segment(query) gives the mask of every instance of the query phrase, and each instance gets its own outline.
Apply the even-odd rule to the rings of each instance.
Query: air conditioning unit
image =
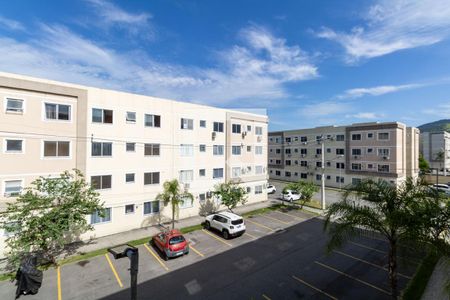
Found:
[[[387,156],[383,156],[384,161],[385,160],[387,160],[391,157]]]
[[[23,112],[23,108],[7,108],[7,111],[14,112]]]
[[[301,157],[306,157],[306,154],[301,154]]]
[[[316,154],[315,157],[318,158],[319,158],[319,154]]]
[[[354,155],[354,159],[359,159],[359,155]]]
[[[184,189],[186,190],[190,188],[190,183],[184,183]]]
[[[242,139],[243,137],[244,139],[247,134],[247,132],[245,131],[243,132],[242,133]]]
[[[258,142],[261,142],[262,141],[262,137],[260,136],[258,136],[257,139]]]
[[[217,134],[214,130],[212,133],[212,139],[214,140],[216,137]]]

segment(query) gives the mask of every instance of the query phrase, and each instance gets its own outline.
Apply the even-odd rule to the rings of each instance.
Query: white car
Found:
[[[282,193],[282,199],[287,201],[292,202],[301,198],[301,194],[295,191],[289,190],[287,190]]]
[[[267,188],[267,192],[268,194],[272,194],[276,192],[276,189],[274,185],[268,185]]]
[[[434,184],[431,186],[429,186],[433,189],[437,190],[446,194],[446,195],[450,195],[450,186],[445,184]]]
[[[209,230],[214,229],[220,232],[225,239],[227,239],[233,236],[238,236],[243,235],[246,229],[244,221],[242,217],[233,213],[229,212],[222,212],[207,216],[205,222],[205,228]]]

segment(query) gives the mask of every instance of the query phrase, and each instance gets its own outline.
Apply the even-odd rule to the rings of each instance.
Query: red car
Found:
[[[152,241],[155,246],[164,254],[164,259],[167,260],[170,258],[189,254],[189,244],[180,231],[176,229],[164,232],[162,232],[152,237]]]

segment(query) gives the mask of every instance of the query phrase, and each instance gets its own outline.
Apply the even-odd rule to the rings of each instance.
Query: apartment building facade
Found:
[[[431,169],[435,170],[439,170],[443,171],[447,175],[450,171],[450,132],[442,131],[438,132],[425,132],[420,134],[420,151],[423,155],[424,159],[428,161]],[[442,156],[440,159],[440,154]]]
[[[4,73],[0,73],[0,98],[3,102],[0,114],[0,135],[2,140],[0,154],[0,209],[4,209],[6,204],[39,176],[55,177],[65,170],[79,169],[99,192],[107,210],[105,216],[101,217],[96,214],[87,217],[96,230],[83,235],[83,239],[103,236],[139,228],[157,223],[160,217],[171,216],[170,206],[165,207],[155,199],[165,181],[177,178],[195,198],[193,202],[187,200],[181,205],[179,217],[183,218],[198,215],[201,204],[205,202],[216,184],[236,179],[248,190],[248,203],[266,200],[267,166],[267,116],[241,112],[121,92],[63,83]]]
[[[322,143],[324,143],[325,185],[331,187],[342,188],[349,184],[354,184],[365,178],[381,178],[396,184],[402,182],[407,176],[418,177],[419,130],[396,122],[387,123],[363,123],[346,126],[329,126],[295,130],[273,132],[269,132],[269,178],[290,181],[306,180],[320,185],[322,176]]]

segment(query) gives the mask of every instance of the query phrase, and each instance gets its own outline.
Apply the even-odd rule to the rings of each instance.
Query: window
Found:
[[[112,124],[113,122],[113,111],[111,110],[101,109],[93,108],[92,111],[92,122],[97,123],[105,123]]]
[[[382,132],[378,133],[378,140],[389,140],[389,133],[387,132]]]
[[[22,185],[22,180],[11,180],[7,181],[4,181],[4,191],[5,195],[11,196],[15,196],[19,195],[23,188]]]
[[[307,167],[308,166],[307,161],[300,161],[300,166],[305,167]]]
[[[378,155],[381,156],[385,157],[389,156],[389,151],[390,153],[389,149],[381,148],[379,148],[378,151]]]
[[[301,148],[300,150],[300,154],[303,155],[307,155],[307,149],[305,148]]]
[[[159,156],[160,154],[160,144],[144,144],[144,156]]]
[[[193,203],[192,199],[188,197],[185,197],[180,199],[179,208],[182,209],[193,207]]]
[[[356,185],[360,184],[362,180],[359,178],[352,178],[352,185]]]
[[[344,183],[344,177],[340,176],[336,176],[336,183]]]
[[[250,132],[251,132],[252,126],[251,125],[247,125],[247,131]]]
[[[361,149],[352,149],[352,155],[361,155],[362,152]]]
[[[224,132],[223,125],[225,124],[221,122],[214,122],[213,125],[213,131],[216,132]]]
[[[322,162],[321,161],[317,161],[316,163],[316,167],[321,168],[322,166]]]
[[[160,182],[160,172],[146,172],[148,173],[144,173],[144,185],[159,184]]]
[[[298,153],[298,148],[294,148],[294,152],[297,153]]]
[[[373,133],[368,133],[367,136],[368,139],[372,139],[373,137]]]
[[[20,153],[23,152],[23,140],[10,139],[6,139],[6,146],[5,151],[8,152]]]
[[[361,134],[352,134],[352,140],[361,140]]]
[[[136,123],[136,112],[127,112],[126,115],[126,122],[129,123]]]
[[[112,156],[112,143],[92,142],[91,147],[91,155],[94,156]]]
[[[179,175],[179,179],[180,183],[187,183],[193,181],[193,170],[180,170]]]
[[[345,151],[345,150],[341,148],[337,148],[336,151],[336,155],[344,155]]]
[[[378,165],[378,172],[389,172],[389,165]]]
[[[104,211],[97,211],[91,215],[91,224],[97,224],[101,223],[110,222],[111,220],[111,208],[106,208],[102,210]]]
[[[7,98],[6,101],[6,112],[9,112],[22,113],[24,109],[23,104],[24,104],[24,100],[20,99]]]
[[[214,168],[213,171],[213,177],[214,179],[223,178],[223,168]]]
[[[255,154],[258,155],[262,155],[263,153],[263,146],[255,146]]]
[[[276,160],[276,164],[279,165],[281,164],[281,160]]]
[[[261,132],[263,131],[262,127],[258,126],[255,126],[255,133],[256,135],[260,135],[264,134]]]
[[[281,171],[275,171],[275,175],[280,176],[281,176]]]
[[[126,143],[126,151],[129,152],[135,152],[135,145],[137,144],[133,143]]]
[[[316,155],[321,155],[322,153],[322,149],[321,148],[317,148],[316,151]]]
[[[91,176],[91,186],[95,189],[111,189],[112,175],[102,175],[100,176]]]
[[[290,166],[291,164],[291,160],[286,160],[285,163],[286,165]]]
[[[204,144],[200,144],[199,147],[199,151],[202,152],[206,152],[206,145]]]
[[[181,118],[181,129],[193,130],[193,119]]]
[[[199,169],[199,176],[201,177],[205,177],[206,175],[206,169]]]
[[[45,103],[45,115],[47,120],[62,120],[69,121],[71,112],[70,105],[57,104],[49,103]]]
[[[352,170],[361,170],[362,168],[360,163],[352,163]]]
[[[180,144],[180,156],[185,156],[183,157],[192,156],[194,155],[194,145],[192,144]]]
[[[255,174],[262,174],[264,173],[264,169],[263,166],[255,166]]]
[[[300,142],[307,142],[307,137],[305,136],[301,136],[300,138]]]
[[[321,180],[322,179],[322,175],[320,174],[316,174],[316,180]]]
[[[160,210],[160,206],[159,201],[150,201],[148,202],[144,202],[144,215],[158,213]]]
[[[241,132],[241,125],[239,124],[232,124],[232,133],[235,133],[240,134]]]
[[[70,142],[62,141],[44,141],[44,157],[69,157],[70,155]]]
[[[206,128],[206,120],[200,120],[199,124],[200,122],[199,126],[203,128]]]
[[[251,146],[247,146],[247,152],[251,152],[252,147]],[[271,148],[271,150],[272,150],[272,149]]]
[[[373,153],[373,148],[367,148],[367,153],[369,154]]]
[[[345,168],[345,164],[343,163],[337,162],[336,164],[336,168],[339,169],[344,169]]]
[[[200,202],[204,203],[202,202],[206,201],[206,193],[201,193],[198,195],[199,201]]]
[[[331,178],[330,174],[329,176],[328,174],[326,177],[327,180],[330,180]]]
[[[262,194],[263,192],[263,187],[262,185],[258,185],[256,186],[255,187],[255,194]]]
[[[330,167],[331,166],[331,162],[329,161],[326,162],[326,167]]]
[[[276,154],[280,154],[281,153],[281,149],[276,149]]]
[[[288,148],[286,149],[285,150],[286,155],[287,154],[291,154],[291,150],[292,149]]]
[[[125,205],[125,214],[133,214],[134,212],[134,204],[128,204],[130,205]]]
[[[291,143],[292,139],[291,141],[291,137],[286,137],[285,139],[286,143]]]
[[[343,134],[339,134],[337,135],[336,136],[336,141],[344,141],[345,140],[345,136]]]
[[[327,153],[331,153],[331,148],[327,148],[326,152],[327,150]]]
[[[126,183],[134,183],[135,181],[135,174],[133,173],[128,173],[124,176],[126,177],[125,180],[126,178]]]
[[[307,173],[301,173],[300,176],[301,179],[307,179]]]
[[[232,154],[235,155],[241,155],[241,146],[232,146]]]
[[[369,169],[373,169],[373,164],[368,164],[367,167]]]
[[[233,167],[232,170],[232,177],[235,178],[240,177],[241,173],[241,168],[239,167]]]
[[[222,145],[213,145],[213,155],[223,155],[224,153],[224,146]]]
[[[145,127],[161,127],[161,117],[160,115],[146,114],[144,116],[144,123]]]

